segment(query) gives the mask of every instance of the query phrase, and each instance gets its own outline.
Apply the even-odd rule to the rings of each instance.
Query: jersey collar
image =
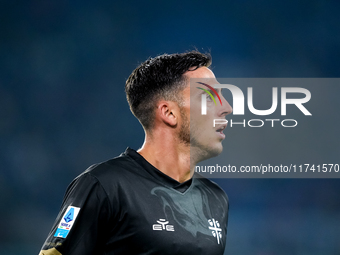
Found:
[[[159,181],[168,186],[180,192],[184,193],[190,186],[192,182],[192,178],[182,183],[181,183],[167,175],[162,172],[149,163],[148,161],[137,152],[134,150],[128,147],[124,153],[126,155],[133,159],[133,160],[151,175]]]

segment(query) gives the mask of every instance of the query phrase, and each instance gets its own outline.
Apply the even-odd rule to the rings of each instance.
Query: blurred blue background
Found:
[[[181,52],[195,48],[201,51],[210,51],[213,57],[213,70],[217,77],[338,77],[340,52],[339,14],[340,2],[336,1],[211,1],[76,1],[17,0],[0,2],[0,195],[1,211],[0,254],[6,255],[38,253],[56,217],[66,188],[71,180],[92,164],[118,155],[128,146],[137,149],[142,145],[144,133],[138,122],[129,111],[124,92],[124,82],[135,67],[150,56],[166,53]],[[216,179],[229,195],[230,203],[230,214],[226,254],[324,254],[340,254],[340,246],[338,239],[340,232],[340,183],[338,179]],[[321,137],[338,126],[338,109],[334,107],[333,112],[328,114],[334,121],[326,119],[323,125],[316,123],[309,132]],[[236,149],[229,151],[228,157],[232,158],[245,152],[241,149],[253,142],[252,137],[239,137]],[[330,147],[334,154],[339,155],[338,143],[331,143]],[[301,144],[309,137],[301,137]],[[332,141],[339,141],[338,137],[334,136]]]

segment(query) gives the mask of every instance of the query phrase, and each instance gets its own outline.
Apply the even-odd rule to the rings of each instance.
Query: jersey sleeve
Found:
[[[69,186],[64,197],[61,209],[47,238],[39,255],[58,255],[79,254],[83,255],[92,254],[102,254],[108,234],[110,221],[110,202],[104,189],[96,178],[89,173],[85,173],[74,180]]]

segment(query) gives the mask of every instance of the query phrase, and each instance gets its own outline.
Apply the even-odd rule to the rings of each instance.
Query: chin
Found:
[[[223,147],[221,143],[220,144],[216,146],[210,150],[210,156],[209,158],[218,156],[218,155],[222,153],[223,149]]]
[[[222,144],[218,144],[220,145],[202,147],[199,149],[199,153],[197,153],[199,156],[199,162],[212,158],[217,156],[222,153],[223,148]]]

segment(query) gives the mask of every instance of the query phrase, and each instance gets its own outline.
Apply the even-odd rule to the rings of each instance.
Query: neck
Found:
[[[138,150],[138,153],[144,157],[147,161],[159,170],[165,174],[181,183],[184,182],[192,177],[192,171],[190,171],[190,145],[176,139],[173,135],[158,130],[152,133],[146,132],[145,140],[142,148]]]

